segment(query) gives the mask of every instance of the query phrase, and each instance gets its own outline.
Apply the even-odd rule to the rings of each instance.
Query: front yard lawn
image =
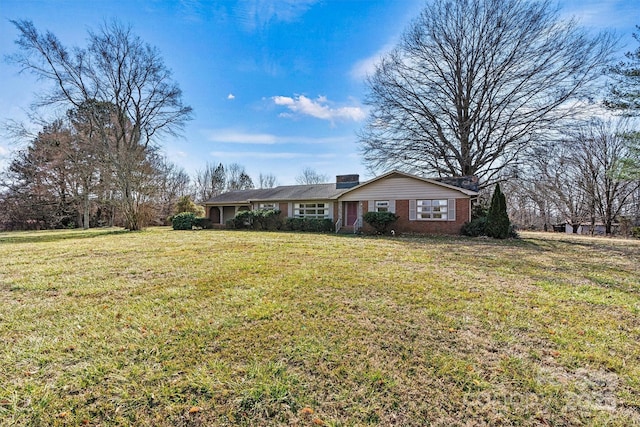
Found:
[[[521,240],[419,237],[382,238],[288,233],[225,231],[175,231],[158,228],[136,233],[107,230],[0,233],[0,426],[99,425],[194,425],[403,426],[442,425],[640,425],[640,241],[525,233]]]

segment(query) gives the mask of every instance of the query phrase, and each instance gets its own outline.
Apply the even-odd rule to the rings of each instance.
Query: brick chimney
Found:
[[[447,177],[435,178],[435,180],[450,185],[474,191],[479,191],[479,181],[477,176],[463,176],[461,177]]]
[[[336,175],[336,189],[346,189],[354,187],[360,184],[359,179],[359,174],[352,174],[348,175]]]

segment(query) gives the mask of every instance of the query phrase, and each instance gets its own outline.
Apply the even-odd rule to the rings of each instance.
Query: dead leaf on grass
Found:
[[[299,412],[303,415],[310,415],[314,413],[314,410],[312,408],[308,407],[305,407]]]

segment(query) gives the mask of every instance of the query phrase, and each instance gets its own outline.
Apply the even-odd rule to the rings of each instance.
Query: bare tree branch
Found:
[[[436,0],[427,6],[409,28],[397,48],[381,60],[374,74],[368,78],[369,94],[365,102],[372,107],[366,126],[358,135],[366,164],[373,170],[396,168],[416,173],[443,176],[478,175],[485,186],[498,179],[503,168],[517,161],[523,150],[558,128],[578,112],[579,101],[589,99],[614,49],[616,40],[606,32],[591,38],[572,21],[561,21],[549,1],[505,0]]]

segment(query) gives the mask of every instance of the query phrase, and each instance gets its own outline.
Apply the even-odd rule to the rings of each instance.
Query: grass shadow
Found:
[[[12,232],[0,233],[0,244],[8,244],[37,243],[54,242],[68,240],[83,239],[130,233],[129,231],[122,229],[107,228],[107,229],[73,230],[51,230],[24,232]]]

